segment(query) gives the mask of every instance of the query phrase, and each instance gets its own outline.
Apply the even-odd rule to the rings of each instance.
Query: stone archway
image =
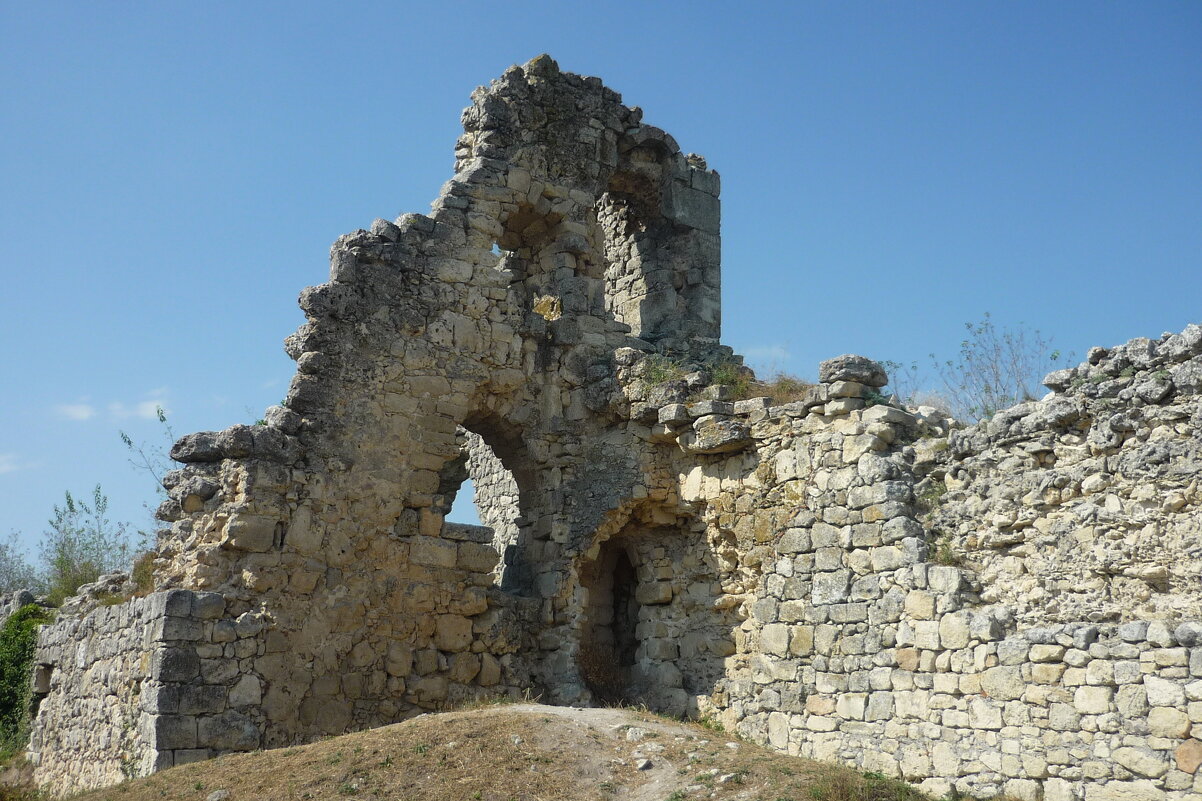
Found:
[[[658,711],[676,715],[697,713],[700,698],[713,695],[724,674],[723,659],[735,651],[732,633],[736,623],[727,617],[728,611],[714,609],[717,569],[703,525],[682,517],[669,524],[659,521],[631,519],[617,533],[598,544],[595,557],[583,561],[579,566],[580,614],[578,665],[581,679],[598,702],[644,703]]]

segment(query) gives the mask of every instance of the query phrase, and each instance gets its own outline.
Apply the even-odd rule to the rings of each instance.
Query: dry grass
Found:
[[[657,801],[697,799],[784,801],[918,801],[927,797],[897,781],[863,776],[847,769],[782,755],[714,731],[626,709],[570,709],[524,704],[422,716],[400,724],[296,747],[239,755],[178,767],[146,778],[76,797],[76,801],[204,801],[213,790],[229,790],[229,801],[283,801],[361,799],[426,799],[444,801],[609,801],[626,797]],[[646,731],[633,741],[626,736],[633,726]],[[638,760],[651,759],[650,769],[637,770]]]
[[[757,382],[753,389],[754,393],[772,398],[774,404],[780,405],[803,399],[813,384],[797,377],[783,373],[779,373],[761,382]]]

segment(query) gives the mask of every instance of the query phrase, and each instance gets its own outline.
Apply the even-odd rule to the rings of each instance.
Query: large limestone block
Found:
[[[921,649],[934,651],[940,649],[940,623],[935,621],[919,621],[914,625],[915,635],[915,645]]]
[[[862,356],[846,354],[821,362],[819,366],[819,381],[823,383],[832,383],[838,381],[852,381],[876,388],[884,386],[888,383],[888,377],[883,367],[878,363]]]
[[[841,717],[848,720],[864,720],[868,695],[864,693],[845,693],[838,698],[836,705],[836,713]]]
[[[230,518],[226,525],[222,548],[255,552],[266,552],[272,549],[276,534],[277,520],[273,517],[243,514],[239,514]]]
[[[1149,732],[1152,736],[1176,739],[1184,738],[1189,734],[1191,727],[1189,716],[1181,710],[1167,707],[1154,707],[1148,715]]]
[[[768,733],[769,741],[774,748],[780,749],[784,749],[788,747],[790,729],[789,716],[780,712],[772,712],[768,718]]]
[[[419,536],[413,538],[410,544],[410,560],[414,563],[434,567],[451,568],[455,566],[458,556],[458,546],[456,542],[432,537]]]
[[[481,666],[480,671],[477,676],[477,683],[482,686],[493,686],[499,683],[501,679],[501,664],[496,658],[486,653],[481,655]]]
[[[1158,677],[1149,675],[1144,677],[1144,685],[1147,695],[1147,700],[1150,706],[1181,707],[1185,704],[1184,688],[1176,682]]]
[[[673,597],[673,589],[671,583],[667,581],[643,581],[637,586],[635,595],[638,603],[644,605],[657,605],[670,603]]]
[[[457,615],[444,614],[436,616],[434,639],[436,647],[440,650],[448,652],[456,652],[464,650],[470,645],[472,637],[472,623],[470,619]]]
[[[982,689],[990,697],[996,700],[1015,700],[1021,698],[1026,686],[1018,667],[1002,666],[987,669],[982,676]]]
[[[1001,729],[1003,724],[1002,709],[995,703],[988,699],[977,697],[970,700],[969,708],[971,727],[980,730],[996,730]]]
[[[1108,782],[1104,784],[1087,784],[1085,790],[1085,801],[1165,801],[1166,797],[1165,792],[1157,787],[1153,782],[1145,780],[1123,782]]]
[[[713,195],[676,181],[668,182],[666,190],[663,195],[663,215],[679,224],[711,233],[719,233],[720,208],[718,199]]]
[[[1146,748],[1120,747],[1113,752],[1113,760],[1137,775],[1152,778],[1158,778],[1166,773],[1169,769],[1169,763],[1159,754]]]
[[[814,576],[811,597],[811,604],[818,605],[840,603],[847,600],[850,582],[850,572],[846,570],[837,570],[835,571],[819,573]]]
[[[958,612],[949,614],[943,616],[939,623],[939,637],[941,646],[945,649],[958,649],[965,648],[968,644],[970,639],[969,622],[969,612]]]
[[[769,624],[764,627],[761,634],[760,643],[762,649],[768,653],[778,656],[784,656],[788,654],[789,632],[790,627],[784,624]]]
[[[262,682],[254,675],[245,675],[229,690],[228,702],[231,707],[259,706],[262,699]]]
[[[682,450],[691,454],[721,454],[742,450],[753,443],[750,428],[745,422],[724,418],[715,414],[697,419],[694,423],[692,430],[687,430],[680,435],[678,442]]]
[[[1074,697],[1074,705],[1079,713],[1093,715],[1104,714],[1111,711],[1114,690],[1110,687],[1098,686],[1081,686],[1076,689]]]
[[[260,733],[258,727],[252,719],[241,713],[229,710],[218,716],[201,718],[198,724],[198,739],[201,745],[221,750],[248,751],[258,749]]]

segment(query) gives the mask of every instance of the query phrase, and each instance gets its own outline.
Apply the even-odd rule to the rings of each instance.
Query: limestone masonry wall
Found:
[[[387,723],[470,699],[531,693],[552,704],[639,701],[669,713],[718,718],[730,729],[779,749],[903,777],[932,791],[1055,801],[1182,800],[1202,795],[1202,437],[1202,327],[1090,353],[1086,364],[1047,377],[1052,394],[965,429],[932,409],[881,404],[888,379],[879,363],[851,354],[826,361],[801,401],[733,397],[719,377],[750,372],[720,343],[719,176],[595,79],[564,73],[544,55],[474,92],[456,149],[456,172],[425,215],[409,214],[342,237],[332,246],[330,282],[301,292],[307,323],[285,343],[298,368],[284,405],[268,408],[264,424],[189,435],[177,443],[155,562],[155,594],[108,606],[80,599],[42,632],[37,659],[41,702],[30,749],[38,780],[64,792],[226,752],[282,746]],[[466,478],[473,478],[482,527],[446,523],[444,518]]]

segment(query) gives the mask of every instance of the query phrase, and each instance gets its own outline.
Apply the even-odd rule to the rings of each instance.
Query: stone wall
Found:
[[[931,522],[939,537],[978,574],[985,600],[1007,603],[1025,624],[1080,620],[1095,622],[1137,618],[1202,619],[1198,577],[1202,572],[1202,482],[1202,445],[1202,327],[1194,324],[1181,333],[1154,340],[1139,339],[1111,349],[1093,348],[1083,365],[1047,376],[1053,396],[999,412],[988,422],[951,435],[948,449],[931,462],[932,487],[947,489]]]
[[[1128,796],[1180,801],[1202,790],[1197,757],[1202,741],[1197,530],[1202,328],[1091,354],[1087,365],[1048,378],[1056,394],[949,436],[947,419],[879,403],[888,378],[878,364],[857,355],[828,360],[803,399],[781,405],[766,397],[737,399],[714,376],[749,375],[719,338],[718,176],[596,79],[571,75],[543,56],[475,92],[456,151],[456,171],[426,215],[409,214],[339,238],[331,252],[331,282],[301,293],[307,323],[285,343],[298,368],[284,405],[266,410],[265,424],[187,435],[171,451],[184,467],[168,476],[155,569],[156,595],[107,608],[79,607],[45,632],[40,658],[51,683],[34,731],[38,778],[64,789],[222,752],[305,742],[485,696],[534,694],[549,702],[581,704],[618,696],[677,714],[706,715],[771,746],[905,777],[937,790],[1095,801]],[[474,477],[484,526],[449,525],[443,518],[465,476]],[[105,732],[88,774],[70,747],[98,726]],[[99,722],[107,705],[134,711],[130,728]]]
[[[54,792],[67,792],[78,787],[102,785],[232,750],[252,750],[260,745],[256,720],[259,695],[251,692],[252,676],[241,671],[238,656],[261,646],[238,639],[248,637],[247,621],[220,620],[225,606],[220,595],[177,590],[107,605],[86,594],[76,599],[75,609],[59,615],[54,623],[42,628],[35,657],[34,691],[39,705],[28,752],[39,782]]]

